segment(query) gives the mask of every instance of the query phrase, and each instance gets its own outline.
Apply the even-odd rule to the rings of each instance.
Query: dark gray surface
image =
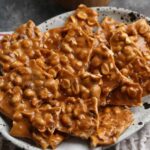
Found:
[[[56,15],[64,12],[67,11],[59,6],[58,7],[55,3],[56,0],[0,0],[0,31],[9,31],[13,30],[19,25],[25,22],[30,19],[31,19],[37,23],[35,24],[39,24],[48,19]],[[135,10],[148,16],[150,16],[150,0],[112,0],[110,4],[110,6],[122,7],[130,9]]]

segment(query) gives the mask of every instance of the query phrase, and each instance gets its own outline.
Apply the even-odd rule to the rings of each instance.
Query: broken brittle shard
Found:
[[[120,135],[132,124],[133,120],[131,111],[127,108],[121,107],[114,106],[116,107],[100,107],[99,110],[99,127],[96,132],[92,135],[90,139],[91,141],[91,146],[95,147],[99,145],[107,145],[114,144]]]
[[[71,135],[79,137],[84,139],[88,139],[95,131],[97,128],[99,124],[98,119],[98,102],[97,98],[93,98],[85,100],[84,100],[77,98],[72,97],[68,97],[67,99],[62,100],[62,103],[60,100],[60,105],[62,105],[62,110],[60,116],[59,125],[58,130]]]
[[[139,33],[140,28],[143,28],[148,31],[145,31],[145,34],[148,35],[150,28],[148,24],[147,24],[145,20],[142,19],[132,24],[126,25],[123,26],[123,28],[119,28],[114,31],[112,36],[110,39],[110,44],[111,48],[114,53],[114,56],[116,65],[119,69],[123,75],[131,79],[135,82],[140,83],[143,89],[143,95],[148,95],[150,91],[149,86],[150,88],[150,67],[148,58],[149,56],[149,50],[148,45],[149,45],[147,36],[145,37],[144,38],[144,33],[142,34]]]
[[[116,66],[112,51],[109,49],[103,44],[99,45],[96,49],[94,49],[92,53],[89,67],[89,71],[96,74],[101,74],[102,76],[102,81],[103,83],[101,88],[102,88],[101,96],[100,101],[100,105],[112,104],[113,105],[121,105],[136,106],[141,105],[141,102],[142,90],[139,84],[137,83],[135,83],[131,80],[127,78],[123,75],[121,73]]]

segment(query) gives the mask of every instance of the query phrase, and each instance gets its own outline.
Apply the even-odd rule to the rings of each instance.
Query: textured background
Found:
[[[9,31],[13,30],[19,25],[25,22],[30,19],[31,19],[37,23],[35,24],[39,24],[48,19],[58,14],[65,12],[67,10],[65,10],[59,6],[56,6],[55,1],[57,0],[0,0],[0,31]],[[149,15],[150,17],[150,0],[111,0],[110,6],[122,7],[130,9],[135,10],[148,16]]]

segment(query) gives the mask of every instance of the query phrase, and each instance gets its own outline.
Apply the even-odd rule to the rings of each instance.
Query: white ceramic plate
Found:
[[[132,108],[132,109],[134,116],[135,121],[134,124],[129,127],[121,136],[118,140],[117,143],[128,137],[139,130],[140,129],[147,123],[150,122],[150,96],[146,96],[148,97],[144,97],[143,100],[144,106],[140,107]],[[108,7],[96,7],[92,9],[96,10],[100,15],[100,20],[105,16],[110,16],[120,21],[125,22],[130,22],[134,21],[139,18],[143,17],[150,21],[150,18],[146,17],[145,16],[132,11],[120,8]],[[15,138],[9,135],[9,130],[10,128],[8,123],[5,118],[0,117],[0,132],[6,139],[10,141],[14,144],[21,148],[28,150],[41,150],[33,144],[26,141],[24,141],[21,139]],[[79,139],[73,138],[72,138],[67,141],[63,142],[60,146],[58,146],[57,150],[89,150],[92,148],[89,148],[87,142]],[[69,12],[62,14],[46,21],[38,26],[44,32],[49,29],[50,29],[61,26],[63,25],[66,19],[72,12]],[[98,150],[100,148],[95,148],[95,150],[97,149]]]

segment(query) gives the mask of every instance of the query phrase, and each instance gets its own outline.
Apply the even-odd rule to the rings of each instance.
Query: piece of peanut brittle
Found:
[[[127,28],[127,32],[130,38],[132,38],[134,42],[137,47],[141,52],[143,56],[146,60],[148,63],[150,68],[150,26],[146,20],[144,19],[139,19],[139,20],[134,22],[134,23],[129,24]]]
[[[120,69],[119,70],[121,69],[132,61],[137,57],[142,57],[142,54],[141,53],[132,40],[128,35],[126,32],[127,31],[118,30],[118,31],[116,30],[113,34],[111,38],[110,39],[110,45],[112,52],[113,50],[115,62],[116,66]]]
[[[45,40],[45,44],[47,48],[48,50],[49,48],[49,56],[47,56],[46,61],[47,64],[53,66],[51,67],[55,67],[58,63],[60,66],[60,68],[66,68],[68,71],[71,67],[72,69],[72,73],[74,70],[75,74],[82,69],[87,68],[88,63],[89,59],[94,43],[93,39],[89,36],[84,33],[83,30],[76,26],[72,26],[70,27],[62,28],[62,30],[55,29],[51,30],[48,31],[49,35]],[[58,41],[59,39],[59,43],[54,41]],[[53,38],[56,37],[57,37],[57,39]]]
[[[10,134],[15,137],[20,138],[24,138],[31,139],[36,143],[38,144],[36,145],[39,145],[44,149],[48,148],[49,146],[53,149],[54,149],[63,141],[67,138],[67,135],[63,134],[65,133],[61,133],[57,131],[56,130],[53,134],[46,132],[40,132],[34,129],[33,131],[33,128],[30,123],[26,120],[22,120],[20,121],[13,121],[13,125],[10,131]]]
[[[106,16],[102,21],[100,24],[100,25],[102,28],[104,33],[107,40],[109,41],[111,37],[117,28],[124,28],[125,26],[125,24],[114,19],[108,16]]]
[[[122,69],[120,70],[123,75],[131,79],[135,82],[139,83],[143,89],[143,96],[148,95],[150,92],[150,69],[147,64],[145,60],[141,57],[138,57],[135,59],[127,65]]]
[[[43,37],[43,33],[39,31],[39,30],[32,21],[28,21],[27,23],[19,27],[13,34],[9,35],[5,35],[1,41],[0,42],[1,47],[0,54],[0,64],[1,64],[3,68],[3,72],[6,73],[13,69],[18,67],[21,66],[27,66],[29,62],[29,58],[30,59],[38,58],[40,55],[39,49],[43,47],[42,41]]]
[[[59,120],[59,125],[57,129],[58,130],[62,132],[70,134],[84,139],[88,139],[96,130],[98,126],[98,102],[97,98],[93,98],[85,100],[79,98],[69,97],[59,101],[60,104],[62,109]]]
[[[29,121],[25,119],[24,120],[14,121],[13,122],[12,128],[10,130],[10,135],[15,136],[13,137],[24,138],[29,138],[30,140],[31,136],[31,126]]]
[[[109,49],[103,44],[99,45],[96,49],[94,49],[92,53],[90,62],[89,67],[89,71],[95,74],[99,74],[102,75],[102,81],[103,83],[101,89],[102,87],[102,91],[100,100],[99,104],[101,105],[105,105],[110,103],[116,105],[128,105],[132,106],[133,105],[140,105],[141,103],[142,90],[139,84],[135,83],[131,80],[122,75],[121,73],[115,65],[115,64],[112,51]],[[115,94],[115,96],[117,92],[121,98],[119,99],[117,98],[117,104],[116,104],[116,100],[115,102],[114,99],[110,100],[108,99],[112,93],[113,89],[114,90],[117,89]],[[135,94],[133,95],[125,90],[124,89],[124,94],[122,91],[120,94],[120,90],[123,88],[121,87],[126,87],[130,89],[131,88],[136,87]],[[123,98],[125,95],[126,99]]]
[[[149,83],[150,75],[150,70],[149,63],[147,59],[144,55],[145,49],[141,50],[142,48],[142,43],[140,44],[141,48],[140,50],[140,47],[138,45],[140,43],[139,40],[137,45],[137,40],[139,39],[140,40],[141,39],[137,33],[137,31],[133,22],[133,24],[128,25],[124,31],[118,31],[116,30],[110,40],[110,43],[112,51],[113,51],[116,65],[122,73],[122,74],[135,82],[139,83],[142,86],[143,90],[143,95],[145,95],[149,94],[149,90],[150,82]]]
[[[57,149],[55,148],[60,144],[66,139],[67,139],[68,136],[63,133],[62,133],[58,131],[57,131],[53,134],[52,135],[45,133],[40,133],[33,131],[32,133],[32,137],[34,141],[35,142],[39,145],[44,149],[48,148],[49,146],[53,149]]]
[[[79,5],[79,6],[76,10],[67,20],[65,24],[65,26],[78,26],[82,28],[86,34],[91,35],[93,34],[93,31],[95,31],[95,27],[97,28],[99,26],[98,21],[98,13],[95,11],[89,8],[84,5]]]
[[[99,127],[97,131],[90,137],[91,142],[91,146],[95,147],[99,145],[107,145],[114,144],[122,133],[132,124],[133,120],[131,111],[127,108],[115,106],[116,107],[107,106],[109,107],[100,107],[99,110]]]

